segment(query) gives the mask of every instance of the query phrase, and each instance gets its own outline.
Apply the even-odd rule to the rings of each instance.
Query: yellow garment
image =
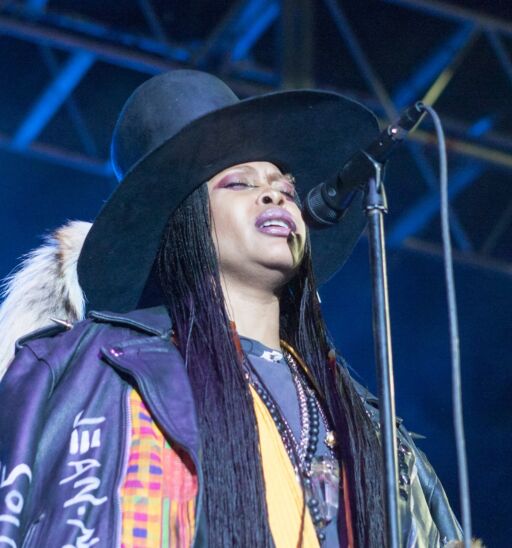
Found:
[[[319,546],[315,529],[310,516],[309,510],[304,505],[302,489],[297,480],[290,460],[274,422],[267,408],[253,388],[251,387],[254,402],[254,406],[259,433],[260,445],[270,527],[276,548],[290,548],[298,546],[303,546],[307,548],[314,548]]]

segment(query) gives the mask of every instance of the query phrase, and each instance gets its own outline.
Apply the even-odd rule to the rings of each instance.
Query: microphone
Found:
[[[374,173],[374,163],[384,164],[398,144],[402,142],[410,131],[418,124],[426,111],[422,102],[417,102],[405,110],[398,119],[381,132],[379,136],[364,149],[360,150],[349,159],[338,174],[330,180],[322,183],[311,189],[305,199],[302,211],[307,224],[319,228],[326,228],[339,222],[346,212],[358,191],[364,190],[366,184]]]

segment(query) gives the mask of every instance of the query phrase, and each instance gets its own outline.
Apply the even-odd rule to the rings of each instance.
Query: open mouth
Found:
[[[281,208],[274,207],[266,210],[257,217],[255,225],[259,232],[275,236],[288,237],[290,233],[296,231],[296,225],[291,215],[285,210]]]

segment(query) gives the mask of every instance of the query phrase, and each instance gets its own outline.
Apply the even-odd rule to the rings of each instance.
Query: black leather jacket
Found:
[[[56,327],[33,334],[20,341],[17,356],[0,384],[0,548],[53,546],[85,548],[92,546],[112,548],[120,545],[121,521],[119,490],[124,478],[130,440],[128,417],[128,398],[132,385],[136,385],[144,401],[167,437],[182,446],[189,454],[197,469],[199,486],[194,547],[207,546],[207,533],[202,516],[202,496],[203,482],[199,458],[200,445],[194,401],[181,355],[170,341],[170,320],[164,308],[154,308],[119,314],[91,312],[88,319],[63,332]],[[419,451],[402,425],[399,430],[399,447],[401,482],[400,514],[404,546],[434,547],[460,537],[460,529],[451,511],[440,483],[424,456]],[[369,414],[378,423],[376,399],[359,386]]]

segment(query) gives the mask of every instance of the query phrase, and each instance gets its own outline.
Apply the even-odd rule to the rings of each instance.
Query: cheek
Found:
[[[246,227],[246,221],[240,207],[237,207],[234,201],[230,201],[228,205],[224,203],[220,204],[213,203],[211,208],[212,214],[212,236],[218,250],[221,249],[224,253],[237,244]]]
[[[296,233],[299,238],[303,241],[305,241],[306,237],[307,228],[305,223],[303,219],[301,210],[297,204],[294,204],[295,211],[293,211],[294,218],[296,222],[297,229]]]

